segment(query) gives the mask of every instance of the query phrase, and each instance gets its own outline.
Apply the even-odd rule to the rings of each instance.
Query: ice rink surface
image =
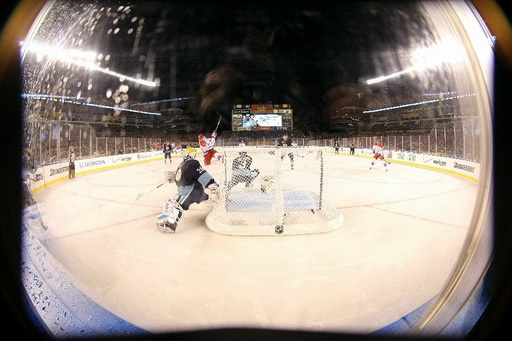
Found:
[[[163,160],[84,175],[57,183],[38,193],[36,200],[46,205],[53,221],[44,241],[46,248],[65,268],[76,287],[110,312],[149,332],[166,332],[235,327],[369,333],[393,323],[429,301],[441,290],[458,258],[471,220],[477,194],[477,184],[455,175],[393,163],[386,172],[380,161],[370,170],[370,158],[326,153],[325,174],[336,205],[344,217],[343,227],[331,232],[311,235],[231,236],[212,232],[204,222],[213,205],[213,201],[192,205],[180,223],[176,234],[164,234],[156,230],[155,221],[166,199],[176,193],[175,183],[156,187],[165,181],[163,171],[176,169],[181,159],[173,154],[173,165],[165,164]],[[208,170],[220,183],[223,165],[215,160]],[[291,169],[285,175],[293,176]]]

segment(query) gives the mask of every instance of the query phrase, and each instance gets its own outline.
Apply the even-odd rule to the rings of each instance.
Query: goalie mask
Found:
[[[187,147],[183,152],[183,159],[195,158],[196,154],[196,152],[195,148],[191,147]]]

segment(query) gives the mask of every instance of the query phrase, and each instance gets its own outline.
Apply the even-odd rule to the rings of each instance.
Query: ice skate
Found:
[[[171,223],[168,218],[170,216],[166,214],[162,214],[156,218],[157,222],[156,221],[157,231],[165,233],[175,233],[176,231],[177,225],[176,221],[175,223]]]

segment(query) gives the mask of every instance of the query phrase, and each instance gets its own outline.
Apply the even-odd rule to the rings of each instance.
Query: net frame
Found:
[[[343,225],[343,216],[339,210],[334,207],[325,180],[324,154],[321,148],[309,147],[244,147],[240,148],[228,148],[223,151],[223,176],[220,181],[221,187],[217,201],[206,219],[206,225],[215,232],[230,235],[288,235],[322,233],[333,231]]]

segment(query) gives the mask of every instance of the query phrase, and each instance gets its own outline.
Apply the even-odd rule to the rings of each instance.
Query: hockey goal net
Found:
[[[207,226],[215,232],[232,235],[287,235],[321,233],[335,230],[343,224],[343,216],[333,205],[334,201],[329,196],[324,171],[324,155],[321,149],[313,148],[268,148],[247,147],[228,149],[223,152],[223,177],[219,177],[221,184],[219,196],[213,209],[206,219]]]

